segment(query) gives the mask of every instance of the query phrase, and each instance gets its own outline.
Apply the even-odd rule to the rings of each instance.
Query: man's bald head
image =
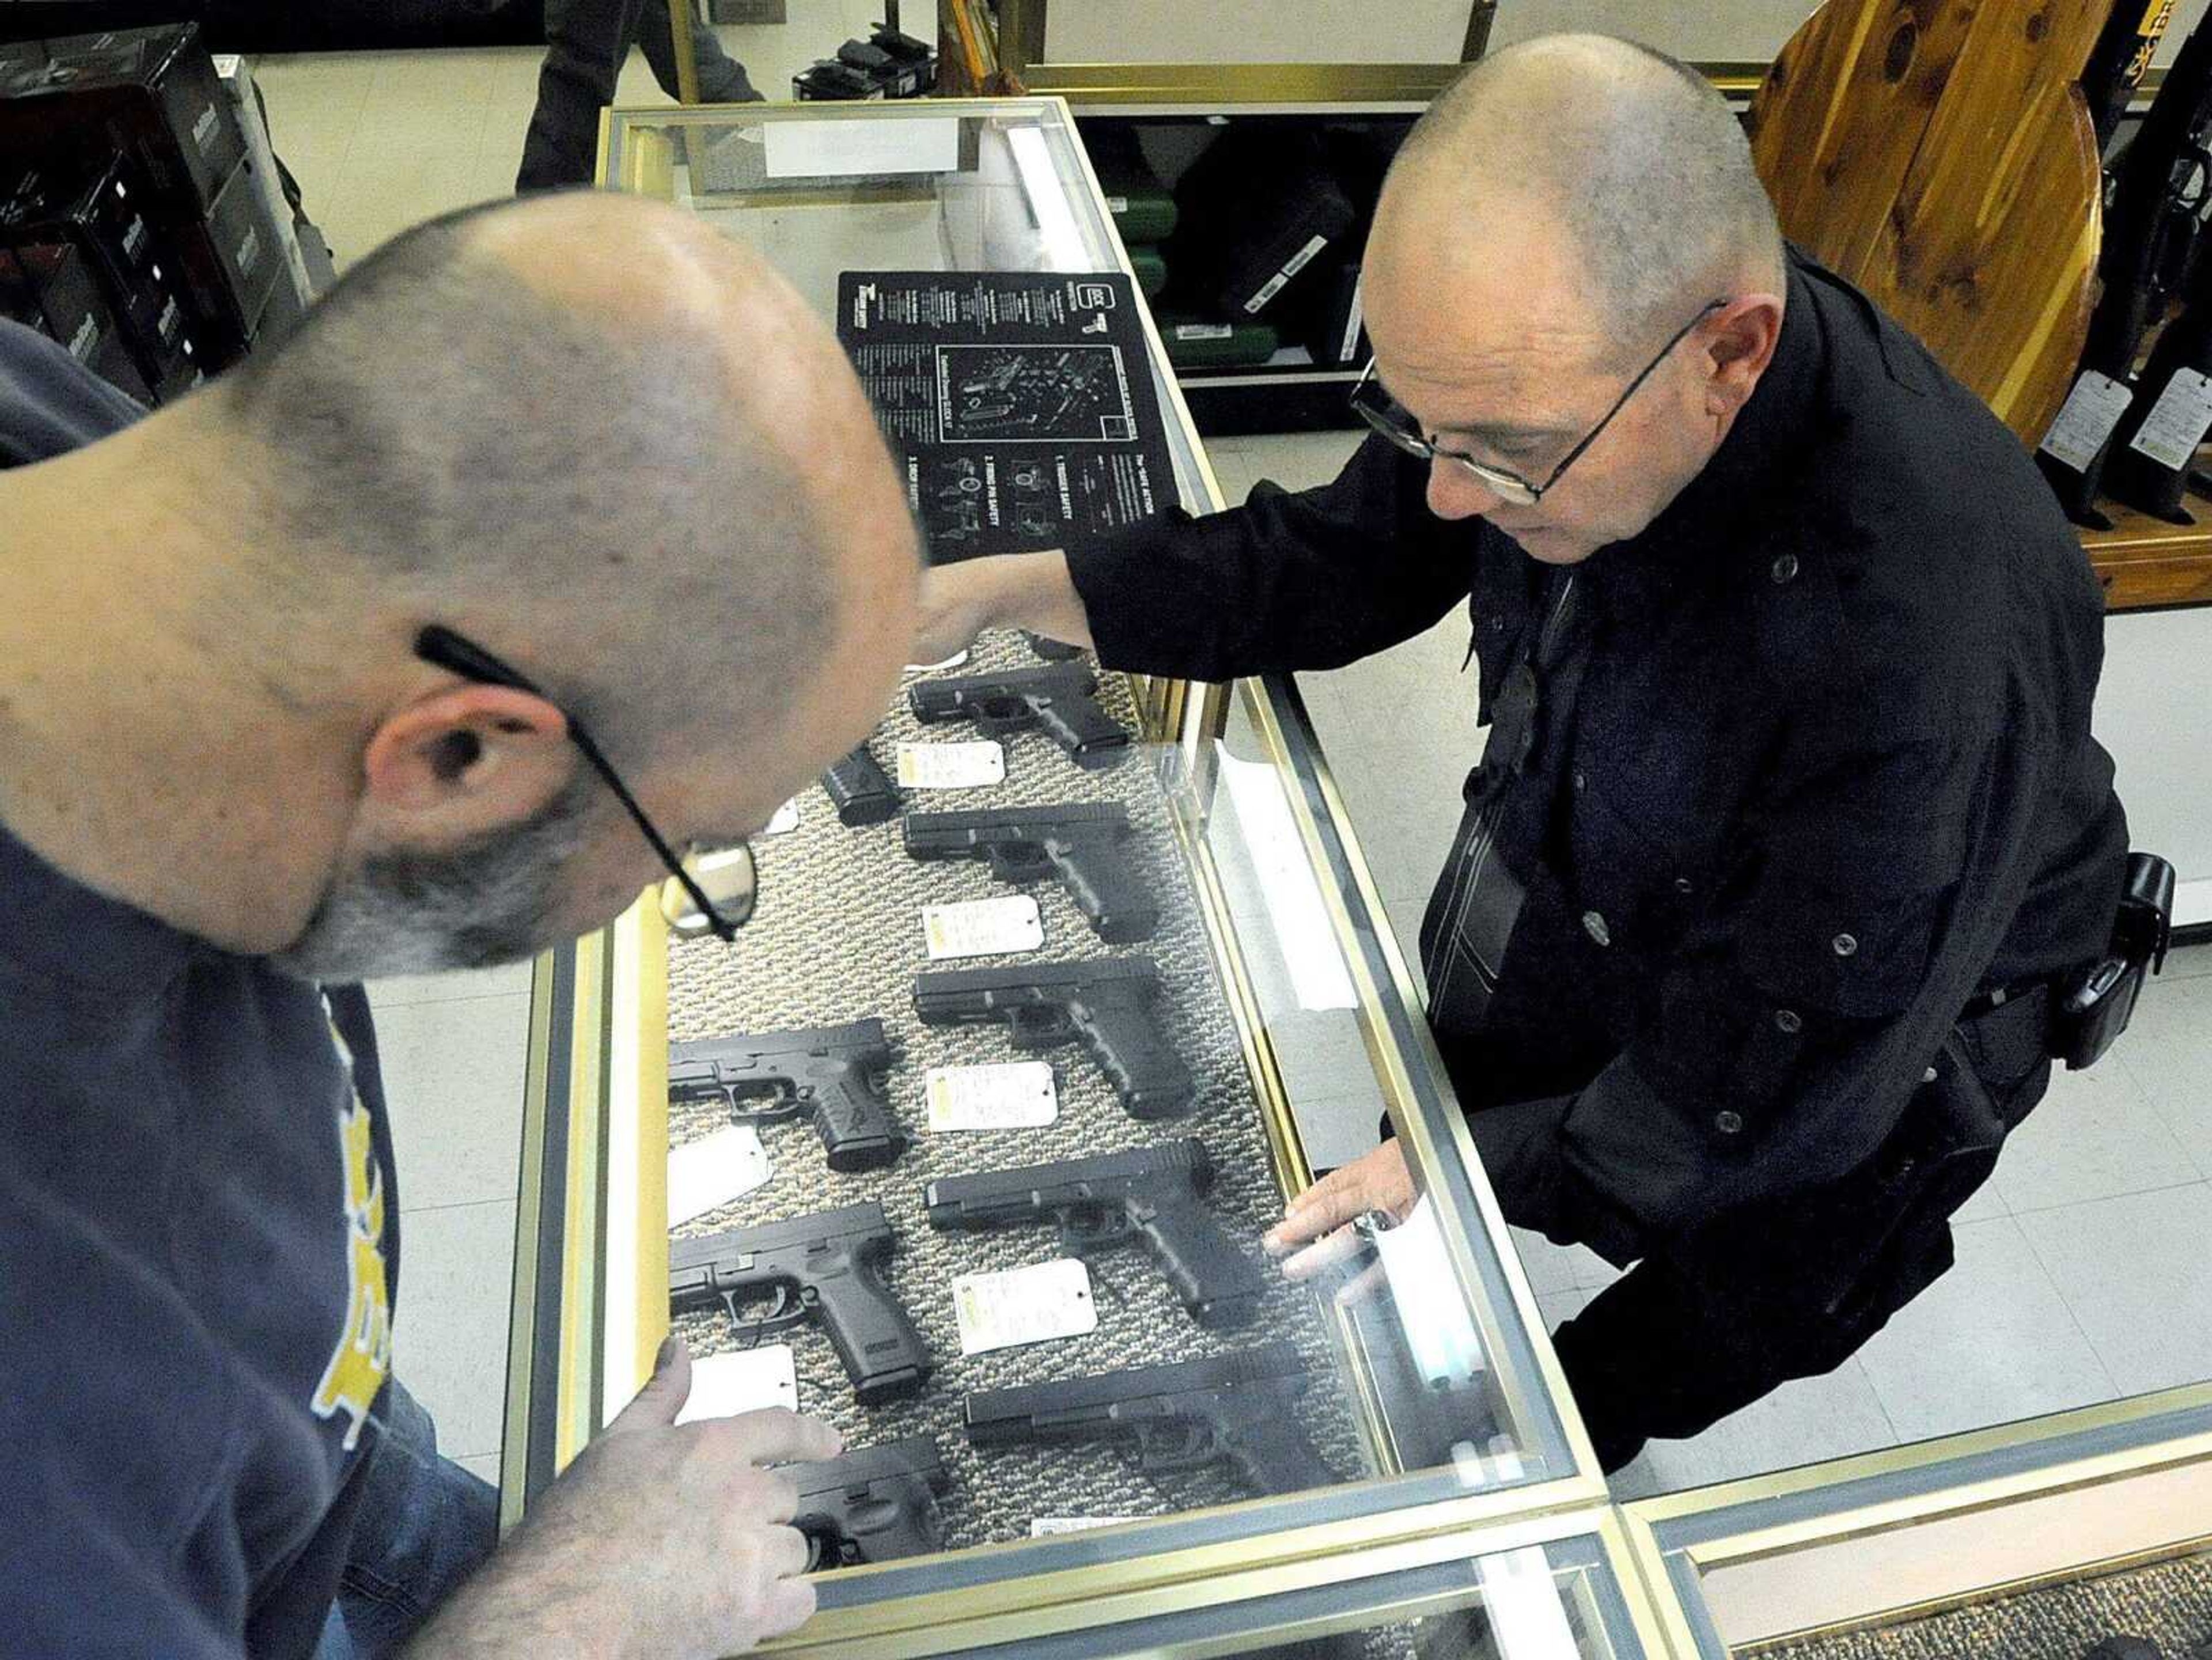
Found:
[[[1701,302],[1749,286],[1781,292],[1784,251],[1775,218],[1740,125],[1721,95],[1696,71],[1658,51],[1609,36],[1565,33],[1512,46],[1474,66],[1439,98],[1401,148],[1386,193],[1378,239],[1414,234],[1413,226],[1463,239],[1466,259],[1511,242],[1498,233],[1505,223],[1561,234],[1583,277],[1585,301],[1625,359],[1650,352]]]
[[[283,532],[253,550],[254,578],[309,607],[366,593],[374,611],[481,629],[493,649],[521,661],[613,748],[636,752],[712,722],[723,730],[787,718],[839,629],[897,617],[915,560],[903,496],[858,386],[825,327],[760,259],[684,214],[632,197],[576,191],[461,211],[414,228],[358,264],[279,352],[251,360],[216,387],[208,414],[259,452],[250,468]]]
[[[313,978],[346,978],[510,959],[605,921],[656,872],[648,848],[565,739],[586,727],[672,843],[723,844],[748,833],[878,719],[911,640],[918,549],[902,488],[855,377],[828,329],[760,258],[667,206],[582,191],[453,214],[410,231],[356,266],[286,344],[174,410],[173,454],[222,460],[241,508],[240,543],[196,568],[187,629],[330,740],[345,815],[306,926],[278,958]],[[419,630],[437,623],[520,669],[544,694],[467,682],[413,655]]]

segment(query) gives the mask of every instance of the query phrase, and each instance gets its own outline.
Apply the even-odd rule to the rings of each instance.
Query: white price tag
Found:
[[[970,651],[963,648],[937,662],[927,664],[908,664],[904,666],[906,673],[912,674],[933,672],[957,668],[964,666],[969,660]]]
[[[1033,951],[1043,945],[1042,922],[1036,900],[1026,894],[982,900],[926,906],[921,915],[928,957],[933,960]]]
[[[749,1125],[731,1126],[671,1152],[666,1180],[670,1225],[685,1223],[760,1188],[770,1179],[771,1166],[757,1130]]]
[[[925,1076],[929,1130],[933,1133],[1035,1128],[1053,1124],[1057,1116],[1055,1079],[1050,1063],[1039,1061],[930,1068]]]
[[[1004,750],[995,739],[940,744],[900,744],[896,758],[896,781],[902,787],[921,789],[981,788],[1003,782],[1006,776]]]
[[[1173,338],[1186,342],[1218,341],[1231,339],[1234,335],[1234,326],[1225,324],[1180,324],[1173,326],[1170,331]]]
[[[2095,371],[2082,372],[2039,447],[2076,472],[2085,472],[2132,401],[2132,393],[2126,385]]]
[[[2151,458],[2170,470],[2181,470],[2190,464],[2212,423],[2212,378],[2186,367],[2175,371],[2129,447]]]
[[[1109,196],[1105,200],[1110,214],[1119,216],[1127,214],[1129,201],[1123,196]]]
[[[1032,1519],[1030,1535],[1032,1539],[1074,1533],[1143,1519],[1131,1517],[1038,1517]]]
[[[1080,1260],[1067,1258],[1011,1270],[957,1275],[952,1285],[962,1353],[966,1356],[1085,1334],[1095,1329],[1098,1323],[1088,1268]]]
[[[1243,309],[1248,313],[1256,314],[1301,271],[1328,245],[1328,238],[1316,235],[1312,237],[1255,294],[1244,302]]]
[[[787,834],[798,829],[800,820],[799,800],[794,799],[787,802],[778,808],[763,828],[762,836],[773,836]]]
[[[726,1416],[775,1407],[798,1409],[798,1395],[793,1352],[789,1345],[777,1344],[732,1353],[693,1358],[691,1391],[676,1421],[680,1425],[701,1419]]]

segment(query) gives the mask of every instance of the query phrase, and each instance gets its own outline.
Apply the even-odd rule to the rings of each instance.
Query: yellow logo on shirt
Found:
[[[385,1196],[374,1150],[373,1116],[357,1094],[338,1116],[345,1179],[345,1206],[349,1283],[346,1321],[311,1405],[318,1416],[328,1419],[344,1413],[351,1420],[343,1444],[348,1451],[356,1448],[362,1426],[390,1369],[392,1323],[383,1251]],[[340,1054],[350,1067],[350,1056],[333,1031]]]

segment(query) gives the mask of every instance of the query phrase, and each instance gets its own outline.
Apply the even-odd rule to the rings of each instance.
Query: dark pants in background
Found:
[[[1842,1364],[1954,1262],[1949,1219],[1993,1171],[2002,1140],[2041,1098],[2049,1080],[2047,993],[2039,991],[1960,1027],[1938,1061],[1939,1078],[1917,1091],[1896,1130],[1865,1167],[1822,1187],[1724,1213],[1640,1262],[1554,1333],[1554,1343],[1602,1468],[1610,1472],[1632,1460],[1648,1439],[1691,1437],[1794,1378],[1823,1375]]]
[[[600,113],[613,100],[619,73],[633,44],[642,47],[657,82],[672,98],[679,95],[668,0],[546,0],[547,51],[517,183],[518,192],[592,183],[594,174]],[[714,103],[757,101],[760,98],[742,65],[726,54],[713,27],[700,23],[693,28],[701,100]]]

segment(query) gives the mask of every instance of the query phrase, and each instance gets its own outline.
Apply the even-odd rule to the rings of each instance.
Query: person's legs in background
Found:
[[[763,95],[753,87],[744,66],[727,55],[713,26],[695,20],[692,33],[698,80],[697,98],[704,103],[763,102]],[[670,97],[681,99],[668,0],[645,0],[635,27],[635,38],[660,88]]]
[[[638,31],[640,14],[648,0],[545,0],[547,53],[540,72],[537,100],[517,179],[518,192],[592,182],[600,112],[612,101],[621,66]],[[660,13],[664,32],[667,27],[665,9]]]
[[[388,1388],[380,1420],[382,1436],[368,1471],[340,1594],[316,1660],[378,1660],[398,1652],[422,1622],[493,1552],[497,1541],[499,1499],[496,1488],[437,1453],[434,1426],[427,1413],[394,1378]]]

